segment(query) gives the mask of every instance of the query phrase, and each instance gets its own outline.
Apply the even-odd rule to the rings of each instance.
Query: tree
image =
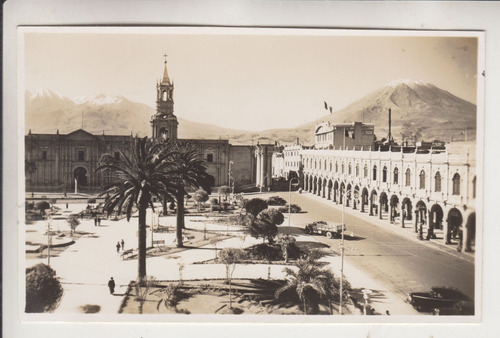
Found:
[[[228,194],[229,195],[231,192],[231,188],[228,186],[224,186],[226,185],[219,187],[218,192],[218,193],[220,196],[224,196],[224,200],[227,201]]]
[[[261,211],[256,218],[251,218],[249,221],[250,232],[253,237],[258,238],[267,239],[271,245],[276,235],[277,235],[278,231],[277,225],[282,224],[284,220],[284,216],[279,210],[275,209],[266,209]]]
[[[95,171],[108,170],[113,172],[117,181],[110,184],[103,189],[99,196],[110,195],[103,207],[109,216],[116,208],[118,214],[124,212],[129,222],[132,215],[134,205],[138,210],[138,280],[143,281],[146,275],[146,211],[149,206],[154,209],[153,196],[160,198],[168,194],[173,184],[172,180],[175,170],[174,163],[170,161],[175,152],[171,144],[162,144],[146,138],[135,138],[130,158],[119,149],[122,160],[119,164],[111,161],[104,161]]]
[[[51,207],[49,202],[47,201],[41,201],[37,203],[36,206],[37,209],[40,210],[42,217],[45,213],[45,210],[50,209]]]
[[[80,223],[80,222],[77,215],[70,215],[66,220],[71,229],[71,237]]]
[[[319,309],[319,303],[322,297],[328,298],[336,292],[334,283],[335,279],[332,270],[322,268],[314,259],[307,258],[305,259],[299,259],[296,263],[297,271],[290,268],[283,269],[287,276],[286,284],[277,290],[275,294],[276,299],[279,299],[281,295],[287,292],[292,292],[296,294],[301,303],[304,313],[307,314],[310,308],[312,313],[316,313]]]
[[[201,205],[201,203],[205,202],[209,199],[209,195],[208,194],[205,190],[201,189],[195,191],[193,197],[194,201],[196,201],[198,205],[198,211],[200,211]]]
[[[211,189],[209,176],[206,171],[206,168],[197,148],[189,144],[185,144],[176,146],[176,152],[169,158],[175,165],[175,174],[173,180],[175,183],[170,190],[174,196],[177,204],[176,225],[176,229],[177,247],[183,247],[182,236],[182,231],[185,227],[184,216],[184,198],[187,194],[186,187],[197,188],[202,188],[194,193],[193,199],[198,202],[203,201],[204,202],[208,200],[208,192]]]
[[[63,289],[53,269],[47,265],[40,263],[26,269],[26,299],[25,312],[29,313],[50,312],[54,310],[58,305],[63,293]]]
[[[246,203],[245,207],[246,211],[255,217],[263,210],[268,208],[267,203],[263,199],[257,198],[253,198]]]
[[[240,262],[246,258],[246,252],[241,249],[237,248],[225,248],[220,251],[218,258],[220,262],[226,265],[226,277],[229,284],[229,308],[232,308],[232,296],[231,281],[236,265],[236,264]]]
[[[288,234],[280,234],[278,235],[278,239],[277,241],[281,248],[283,257],[286,264],[288,261],[289,253],[289,249],[294,245],[296,241],[295,237],[292,236]]]

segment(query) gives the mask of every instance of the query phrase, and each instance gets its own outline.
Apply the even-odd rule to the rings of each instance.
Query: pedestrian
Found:
[[[114,294],[115,285],[115,281],[114,280],[112,276],[108,282],[108,286],[110,291],[110,294]]]
[[[120,242],[117,242],[116,246],[117,250],[117,253],[119,253],[121,245],[120,246]]]
[[[94,217],[94,223],[96,227],[97,225],[97,217]]]
[[[121,247],[123,251],[124,249],[124,241],[122,238],[121,243]]]
[[[100,228],[101,220],[99,216],[98,215],[97,220],[97,224]]]

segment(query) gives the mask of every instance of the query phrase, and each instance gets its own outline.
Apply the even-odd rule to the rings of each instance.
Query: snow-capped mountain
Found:
[[[455,140],[473,140],[476,136],[476,106],[452,94],[433,85],[416,80],[396,80],[354,102],[346,108],[292,129],[272,129],[259,132],[253,132],[230,129],[202,123],[188,121],[179,117],[179,138],[190,138],[229,139],[232,144],[271,143],[278,141],[283,144],[295,142],[297,136],[303,144],[314,144],[314,131],[316,124],[323,121],[337,122],[348,122],[361,121],[374,124],[376,136],[380,139],[388,135],[388,109],[392,110],[392,135],[397,142],[401,142],[403,137],[407,139],[441,140],[446,141]],[[61,133],[67,133],[82,127],[91,133],[100,134],[128,135],[131,133],[145,136],[151,133],[149,121],[155,109],[147,105],[131,101],[121,96],[110,97],[102,94],[93,96],[76,98],[72,100],[49,90],[26,92],[26,131],[31,129],[33,133],[54,133],[58,128]]]
[[[395,140],[399,141],[417,136],[418,140],[432,140],[437,139],[445,141],[464,139],[466,133],[468,141],[476,138],[476,105],[462,99],[431,84],[416,80],[397,80],[391,82],[379,89],[354,102],[345,108],[299,127],[312,130],[316,124],[322,121],[339,122],[348,122],[361,121],[374,124],[376,136],[380,139],[388,135],[388,112],[391,108],[391,133]],[[313,141],[310,137],[309,144]]]

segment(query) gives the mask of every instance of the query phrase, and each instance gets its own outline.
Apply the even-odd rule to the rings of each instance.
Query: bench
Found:
[[[134,251],[134,249],[129,249],[124,251],[123,251],[122,255],[121,253],[122,259],[125,259],[132,255],[133,255]]]

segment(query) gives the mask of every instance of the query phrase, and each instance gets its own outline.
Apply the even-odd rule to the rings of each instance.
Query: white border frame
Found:
[[[485,144],[484,173],[485,181],[494,177],[494,170],[498,160],[494,159],[492,145],[497,144],[498,136],[493,130],[498,119],[493,118],[494,107],[498,107],[499,99],[493,92],[499,83],[499,29],[496,16],[500,7],[498,3],[457,3],[307,2],[292,1],[284,2],[198,2],[189,4],[178,1],[152,2],[139,2],[89,1],[78,3],[57,0],[40,2],[23,0],[7,2],[4,6],[4,132],[3,145],[16,143],[16,135],[10,131],[18,128],[16,102],[12,98],[16,97],[16,66],[17,62],[16,29],[18,25],[95,24],[143,24],[259,26],[355,28],[420,29],[470,29],[486,31],[486,91],[484,124],[478,117],[478,131],[484,125]],[[8,178],[16,177],[20,165],[14,159],[24,150],[22,144],[18,143],[17,147],[4,147],[3,205],[4,215],[3,250],[3,289],[5,336],[20,337],[30,336],[45,337],[57,337],[69,334],[75,337],[87,337],[92,334],[128,337],[176,335],[180,337],[203,333],[209,335],[216,332],[217,336],[266,334],[271,330],[273,334],[283,333],[308,336],[321,333],[342,334],[349,333],[382,337],[395,336],[449,336],[495,336],[499,324],[495,317],[494,308],[498,295],[491,290],[498,284],[492,282],[492,278],[498,281],[498,274],[492,274],[498,264],[499,255],[494,243],[499,233],[493,218],[494,198],[485,199],[483,218],[484,255],[483,272],[483,298],[482,324],[447,325],[409,324],[362,324],[354,326],[347,324],[317,324],[311,325],[283,324],[213,324],[69,323],[21,323],[18,316],[19,306],[17,299],[19,284],[14,271],[18,270],[19,257],[14,242],[7,236],[12,230],[12,224],[17,224],[16,205],[20,200],[11,196],[13,191],[17,192],[17,181]],[[492,181],[484,189],[485,196],[493,197],[492,192],[497,186]],[[482,110],[478,99],[478,113]],[[477,155],[480,164],[481,152]],[[482,186],[481,177],[478,182]]]

